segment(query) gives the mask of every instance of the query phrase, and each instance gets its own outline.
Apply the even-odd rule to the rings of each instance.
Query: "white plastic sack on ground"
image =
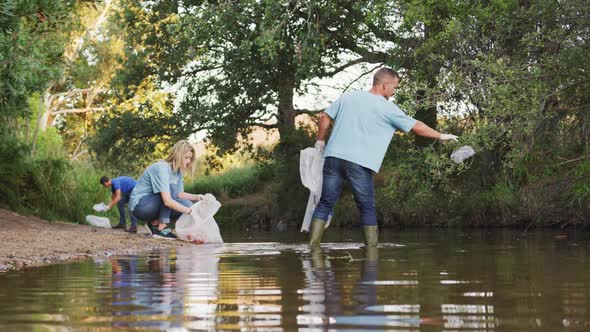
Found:
[[[180,239],[188,241],[199,241],[205,243],[223,243],[223,240],[220,234],[219,228],[213,217],[214,215],[219,209],[221,205],[212,194],[206,194],[202,200],[197,202],[190,207],[192,211],[190,215],[184,214],[176,221],[176,234]]]
[[[475,153],[474,149],[472,147],[468,146],[462,146],[462,147],[456,150],[451,154],[451,158],[454,162],[458,164],[462,162],[466,159],[474,155]]]
[[[94,210],[98,212],[102,212],[105,211],[106,207],[107,207],[105,203],[101,202],[102,203],[95,204],[93,207]]]
[[[310,196],[307,205],[305,214],[300,232],[309,232],[313,213],[321,197],[322,185],[322,174],[324,159],[321,151],[319,148],[311,147],[300,151],[300,176],[303,185],[310,190]],[[328,227],[331,220],[331,214],[326,224],[326,228]]]
[[[103,217],[91,215],[87,215],[85,219],[86,219],[86,223],[87,222],[93,226],[97,227],[106,228],[111,228],[110,220],[106,217]]]

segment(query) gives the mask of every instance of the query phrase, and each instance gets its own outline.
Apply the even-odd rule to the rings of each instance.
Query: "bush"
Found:
[[[193,193],[210,193],[216,196],[224,196],[235,197],[240,195],[244,195],[255,192],[256,190],[260,188],[260,176],[262,173],[260,167],[253,165],[249,165],[241,168],[233,168],[217,175],[206,176],[189,183],[185,187],[185,191]]]
[[[20,195],[19,192],[23,184],[23,178],[27,172],[28,166],[25,161],[28,153],[28,147],[20,143],[14,136],[0,132],[0,202],[14,209],[18,207]]]
[[[32,213],[49,220],[54,220],[58,219],[82,223],[86,214],[90,213],[93,204],[108,199],[106,191],[102,190],[99,184],[100,173],[87,163],[73,163],[58,154],[47,156],[44,152],[60,150],[55,147],[59,144],[50,143],[44,144],[44,149],[34,158],[29,158],[29,148],[13,136],[8,134],[0,135],[0,201],[12,209]]]

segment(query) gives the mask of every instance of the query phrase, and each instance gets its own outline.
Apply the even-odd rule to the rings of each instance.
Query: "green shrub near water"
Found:
[[[19,142],[15,137],[0,131],[0,202],[14,209],[17,208],[19,199],[19,190],[24,180],[24,177],[27,172],[27,164],[25,160],[28,153],[28,148]]]
[[[254,192],[260,188],[260,183],[268,177],[264,170],[261,166],[253,165],[249,165],[239,168],[233,168],[216,175],[205,176],[188,183],[185,187],[186,192],[203,194],[210,193],[216,196],[225,196],[234,197],[249,194]]]
[[[38,159],[29,161],[29,170],[26,177],[26,185],[21,186],[21,199],[19,205],[47,220],[62,220],[80,223],[85,223],[85,215],[96,213],[91,209],[94,204],[103,201],[109,202],[110,193],[99,185],[100,174],[88,163],[73,163],[65,159]],[[109,212],[108,216],[113,217],[113,212]]]
[[[99,185],[99,179],[102,174],[87,162],[72,162],[64,157],[65,153],[60,153],[59,140],[43,140],[42,147],[34,157],[30,155],[30,148],[10,134],[3,134],[0,141],[0,202],[5,206],[23,213],[31,213],[48,220],[60,220],[80,223],[84,223],[85,216],[94,212],[92,208],[94,203],[110,200],[110,193]],[[117,212],[109,212],[108,217],[116,217]]]

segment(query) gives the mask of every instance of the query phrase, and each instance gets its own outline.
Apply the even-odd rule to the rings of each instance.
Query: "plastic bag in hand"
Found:
[[[106,206],[107,207],[105,203],[101,202],[102,203],[95,204],[93,207],[94,210],[98,212],[102,212],[106,210]]]
[[[303,185],[316,195],[320,195],[322,187],[322,171],[324,162],[324,158],[319,148],[307,148],[300,151],[300,176]]]
[[[205,243],[223,243],[223,240],[220,234],[219,228],[213,217],[214,215],[219,209],[221,205],[212,194],[206,194],[203,199],[195,203],[191,206],[192,214],[183,214],[176,223],[176,233],[179,238],[183,240],[200,242]]]
[[[323,176],[322,174],[324,159],[321,149],[317,147],[307,148],[300,151],[300,173],[302,184],[310,190],[310,196],[307,205],[301,228],[301,232],[308,232],[310,229],[313,213],[319,201],[321,196]],[[329,225],[331,220],[331,214],[326,224],[326,229]]]

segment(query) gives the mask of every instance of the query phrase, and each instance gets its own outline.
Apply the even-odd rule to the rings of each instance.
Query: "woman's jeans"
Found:
[[[122,192],[120,201],[117,204],[118,209],[120,217],[119,222],[120,225],[124,225],[126,224],[125,211],[125,205],[128,204],[130,197],[130,193],[123,193]],[[131,226],[136,226],[137,224],[137,219],[131,211],[129,211],[131,222]]]
[[[370,169],[351,162],[334,157],[326,157],[324,162],[323,171],[323,180],[321,197],[313,215],[313,219],[318,219],[323,221],[327,221],[330,213],[333,209],[335,204],[341,193],[344,180],[348,180],[351,185],[356,204],[360,212],[361,222],[363,226],[377,226],[374,192],[373,173]]]
[[[167,224],[171,221],[176,221],[182,214],[165,206],[160,193],[155,193],[157,194],[146,195],[139,201],[132,213],[139,219],[148,222],[158,219],[160,223]],[[192,202],[190,200],[178,198],[178,193],[171,192],[172,198],[173,199],[183,205],[188,207],[192,206]]]

